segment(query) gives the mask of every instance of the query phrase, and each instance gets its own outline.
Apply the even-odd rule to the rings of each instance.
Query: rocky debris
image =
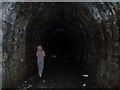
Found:
[[[37,78],[39,77],[38,75],[34,75],[34,76],[30,78],[26,81],[20,86],[16,89],[21,90],[30,87],[29,89],[40,88],[98,88],[97,82],[93,79],[90,77],[84,78],[82,74],[86,72],[87,71],[83,71],[81,72],[80,68],[79,68],[75,66],[74,67],[74,68],[71,67],[67,65],[61,68],[60,69],[60,65],[57,65],[57,70],[54,68],[52,66],[52,69],[50,64],[48,65],[50,66],[46,67],[50,69],[44,69],[43,77],[41,78]]]

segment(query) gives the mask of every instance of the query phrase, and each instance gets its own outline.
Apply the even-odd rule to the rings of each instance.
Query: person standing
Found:
[[[38,71],[39,76],[42,77],[42,74],[44,66],[44,61],[45,53],[42,47],[42,45],[38,45],[37,48],[37,52],[36,53],[37,59]]]

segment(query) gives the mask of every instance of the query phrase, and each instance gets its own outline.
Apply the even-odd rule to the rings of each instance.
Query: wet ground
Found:
[[[25,83],[21,86],[18,88],[24,90],[25,88],[25,90],[29,88],[98,88],[98,86],[95,80],[89,75],[87,74],[90,74],[85,70],[81,69],[81,67],[73,63],[70,64],[66,63],[63,64],[63,63],[60,64],[59,62],[58,64],[57,63],[53,64],[48,64],[47,66],[45,65],[43,76],[41,79],[38,75],[35,75],[32,77],[27,80],[29,81],[25,81]],[[89,77],[83,76],[84,75],[88,75],[88,76]]]

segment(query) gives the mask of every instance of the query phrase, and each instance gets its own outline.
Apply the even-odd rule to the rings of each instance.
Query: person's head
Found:
[[[42,45],[38,45],[37,48],[37,50],[42,50]]]

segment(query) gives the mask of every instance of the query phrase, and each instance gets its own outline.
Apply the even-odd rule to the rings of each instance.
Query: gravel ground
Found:
[[[26,81],[22,85],[18,87],[18,90],[25,90],[29,88],[31,89],[32,87],[32,89],[35,88],[33,89],[38,88],[98,88],[98,86],[95,80],[90,77],[84,70],[80,70],[80,67],[78,67],[74,65],[73,66],[65,64],[66,65],[60,64],[58,65],[50,65],[46,66],[46,68],[44,70],[43,77],[41,78],[37,75],[34,76],[30,78]],[[83,74],[87,74],[87,77],[83,76]]]

